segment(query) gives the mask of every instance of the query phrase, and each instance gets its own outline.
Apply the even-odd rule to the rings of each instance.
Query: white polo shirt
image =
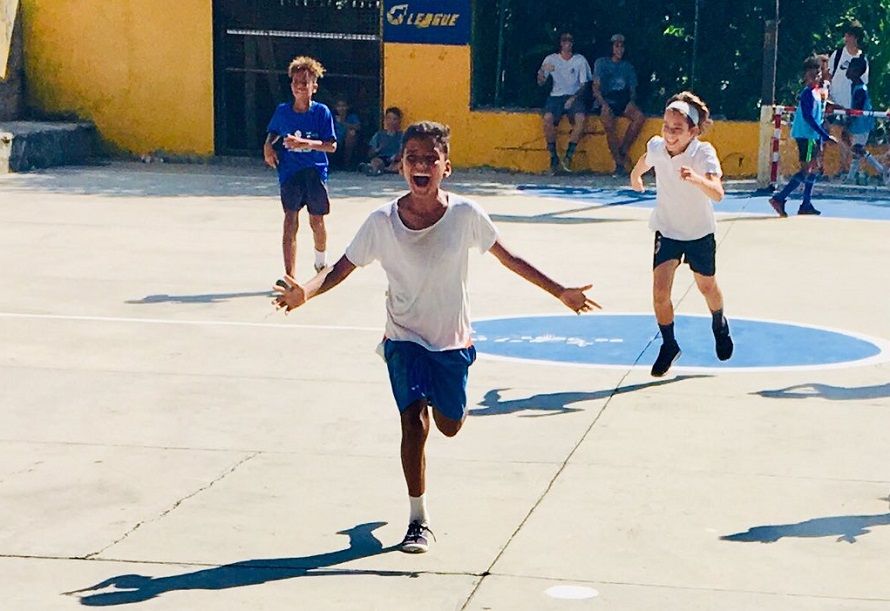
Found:
[[[398,198],[372,212],[358,231],[345,253],[348,260],[357,266],[364,266],[376,260],[380,261],[388,280],[385,337],[397,341],[412,341],[431,351],[440,351],[468,347],[471,343],[470,311],[467,287],[468,254],[471,247],[483,252],[490,249],[498,238],[497,230],[485,211],[472,200],[448,193],[448,206],[443,216],[431,227],[414,231],[403,224],[398,212]]]
[[[656,136],[648,141],[645,163],[656,170],[656,205],[650,217],[649,228],[668,238],[686,241],[699,239],[716,231],[716,223],[713,211],[713,202],[701,189],[681,179],[680,168],[686,165],[700,175],[712,174],[723,176],[720,164],[715,148],[709,143],[693,139],[683,153],[672,157],[667,151],[662,137]]]

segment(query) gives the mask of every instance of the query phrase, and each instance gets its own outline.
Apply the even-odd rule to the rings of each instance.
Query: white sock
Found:
[[[324,266],[326,261],[326,251],[321,251],[315,250],[315,266]]]
[[[423,494],[418,497],[413,497],[409,495],[410,511],[409,523],[414,521],[418,521],[422,524],[428,524],[428,519],[425,500],[425,494]]]

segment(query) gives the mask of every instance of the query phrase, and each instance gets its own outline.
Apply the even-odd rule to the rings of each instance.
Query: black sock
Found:
[[[674,323],[672,322],[666,325],[658,325],[663,339],[663,343],[677,343],[674,334]]]
[[[556,142],[547,143],[547,150],[549,151],[551,160],[551,164],[558,163],[559,161],[556,151]]]
[[[566,153],[566,159],[569,160],[573,158],[574,153],[577,146],[577,143],[573,142],[569,142],[568,145]]]
[[[714,311],[712,313],[712,330],[714,333],[716,335],[722,332],[726,327],[726,323],[722,307],[720,310]]]

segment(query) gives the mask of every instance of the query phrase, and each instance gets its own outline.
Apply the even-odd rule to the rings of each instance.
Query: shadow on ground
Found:
[[[846,387],[817,383],[803,383],[779,389],[769,390],[763,390],[752,393],[766,398],[787,399],[797,399],[818,398],[835,401],[865,400],[890,398],[890,383],[869,386],[855,387]]]
[[[165,577],[153,577],[135,574],[125,574],[112,577],[92,586],[63,594],[79,596],[82,606],[110,606],[128,604],[146,601],[168,592],[186,590],[217,590],[263,584],[268,582],[307,576],[344,575],[367,575],[405,577],[414,577],[417,573],[400,571],[341,570],[317,570],[322,568],[395,551],[399,546],[384,547],[372,532],[387,522],[373,522],[359,525],[337,533],[349,536],[349,547],[338,551],[305,557],[256,559]],[[99,592],[109,588],[115,589],[108,592]],[[217,608],[224,608],[224,603]]]
[[[606,399],[612,396],[670,384],[689,379],[712,377],[707,375],[681,375],[673,378],[620,387],[613,389],[588,392],[568,392],[537,394],[523,399],[507,400],[501,400],[501,393],[508,388],[490,390],[484,395],[483,400],[477,404],[482,407],[470,409],[470,415],[481,416],[502,415],[528,411],[537,413],[522,414],[522,417],[534,417],[547,416],[582,411],[582,408],[570,408],[568,404]]]
[[[856,543],[856,537],[860,537],[871,532],[870,527],[890,525],[890,512],[885,514],[867,515],[835,516],[816,518],[793,524],[767,525],[751,527],[747,531],[719,537],[727,541],[772,543],[786,537],[807,538],[835,537],[838,542],[843,541],[851,543]]]
[[[223,302],[238,298],[261,297],[273,298],[276,294],[271,290],[266,291],[241,292],[233,293],[218,293],[186,295],[174,295],[164,294],[150,295],[138,300],[128,300],[124,303],[131,304],[146,304],[169,303],[187,304],[196,303],[214,303]]]

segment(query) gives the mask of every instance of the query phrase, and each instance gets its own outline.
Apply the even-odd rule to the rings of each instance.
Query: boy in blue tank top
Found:
[[[320,271],[325,267],[326,247],[326,233],[324,218],[329,212],[330,206],[326,183],[329,164],[327,154],[336,152],[337,144],[332,113],[326,105],[313,101],[312,97],[318,88],[317,81],[325,72],[321,63],[311,57],[299,56],[290,63],[288,70],[294,102],[280,104],[276,109],[267,127],[267,136],[263,149],[265,162],[278,171],[281,202],[285,213],[282,242],[285,276],[293,276],[296,263],[296,241],[299,211],[303,206],[307,206],[315,249],[315,270]],[[285,286],[285,281],[281,278],[278,283]]]
[[[789,181],[781,191],[768,201],[780,217],[786,218],[785,203],[789,195],[803,183],[804,187],[802,202],[798,210],[798,215],[818,215],[822,213],[811,204],[812,191],[816,181],[820,154],[824,142],[837,142],[836,138],[830,135],[822,126],[825,106],[825,93],[821,85],[821,79],[824,56],[813,56],[806,59],[803,66],[803,75],[805,84],[799,95],[798,105],[792,122],[791,135],[796,141],[799,153],[800,169]]]
[[[866,160],[877,172],[879,177],[886,182],[888,176],[887,169],[874,157],[866,150],[865,146],[875,123],[875,118],[871,116],[854,116],[850,120],[848,128],[851,137],[853,158],[847,180],[859,183],[861,178],[860,169],[862,159]],[[863,82],[862,78],[867,68],[867,62],[861,57],[856,57],[850,60],[846,73],[851,82],[851,110],[871,112],[873,108],[868,91],[867,85]]]

